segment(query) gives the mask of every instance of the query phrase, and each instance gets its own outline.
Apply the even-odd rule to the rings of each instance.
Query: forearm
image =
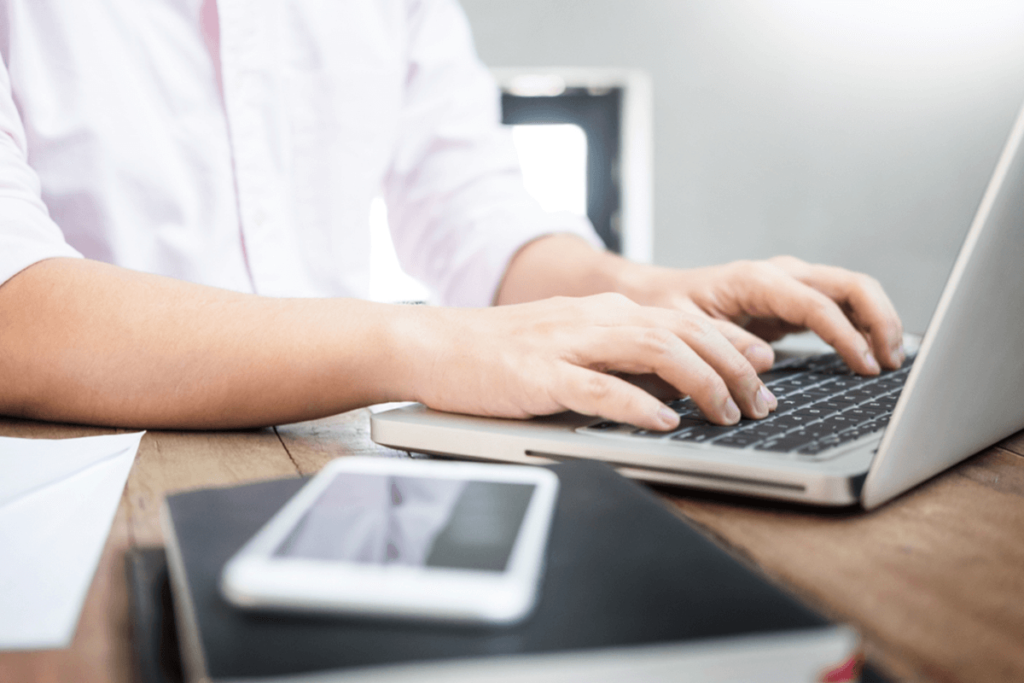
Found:
[[[678,418],[657,399],[603,370],[656,374],[691,396],[716,421],[735,421],[741,412],[760,418],[769,408],[756,398],[760,382],[727,341],[710,336],[705,321],[664,309],[642,308],[620,296],[550,299],[532,304],[475,309],[388,305],[341,299],[278,300],[239,294],[130,271],[89,261],[53,259],[33,265],[0,287],[0,414],[38,419],[140,428],[221,429],[259,426],[310,419],[382,401],[416,400],[439,410],[506,417],[528,417],[570,409],[652,429],[673,428]],[[576,293],[582,272],[567,276],[565,268],[535,295]],[[537,252],[542,264],[551,253]],[[603,278],[600,266],[590,273]]]
[[[55,259],[32,265],[0,288],[0,413],[27,418],[141,428],[230,428],[259,426],[314,418],[377,402],[411,398],[395,337],[405,308],[343,299],[281,300],[245,295],[134,272],[90,261]]]
[[[595,249],[580,237],[566,234],[556,234],[539,238],[525,245],[509,263],[494,303],[501,305],[539,300],[555,296],[583,296],[606,292],[627,293],[633,265],[617,255]]]

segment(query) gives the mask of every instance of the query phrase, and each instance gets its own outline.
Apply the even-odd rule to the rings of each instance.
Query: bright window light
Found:
[[[546,211],[567,211],[586,216],[586,183],[587,143],[585,133],[579,126],[571,124],[553,124],[549,125],[519,125],[513,127],[513,138],[521,163],[526,189],[541,205]]]
[[[567,211],[586,216],[586,178],[587,146],[585,133],[579,126],[568,124],[514,126],[512,133],[523,171],[524,183],[527,190],[546,211]],[[404,272],[399,264],[388,226],[386,206],[381,198],[375,198],[371,204],[370,219],[371,242],[370,247],[371,262],[369,295],[371,300],[386,302],[411,301],[431,301],[431,293],[427,287]]]
[[[369,296],[372,301],[393,302],[430,301],[430,290],[419,281],[404,272],[399,263],[388,226],[386,205],[381,197],[372,200],[370,212],[370,231],[371,235],[370,250],[370,277]]]

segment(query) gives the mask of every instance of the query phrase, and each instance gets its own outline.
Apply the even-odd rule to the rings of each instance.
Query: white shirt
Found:
[[[27,0],[0,0],[0,171],[0,283],[41,258],[77,255],[218,287],[273,296],[367,296],[369,276],[369,209],[372,198],[383,193],[398,254],[404,270],[430,284],[444,304],[481,306],[490,303],[509,259],[527,241],[551,232],[574,232],[600,244],[587,222],[567,214],[546,214],[525,194],[509,133],[499,126],[498,94],[486,69],[475,57],[467,22],[454,0],[226,0]]]

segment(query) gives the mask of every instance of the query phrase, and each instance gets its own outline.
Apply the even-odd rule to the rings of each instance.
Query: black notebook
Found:
[[[600,463],[581,461],[552,466],[561,483],[538,607],[529,619],[512,627],[456,626],[425,622],[244,612],[229,605],[218,593],[219,572],[226,562],[306,481],[299,478],[229,488],[193,491],[168,497],[163,513],[179,636],[188,680],[277,679],[319,672],[331,680],[482,680],[618,680],[629,679],[730,681],[735,680],[854,680],[831,670],[851,661],[857,641],[850,629],[834,625],[741,564],[672,513],[650,491]]]

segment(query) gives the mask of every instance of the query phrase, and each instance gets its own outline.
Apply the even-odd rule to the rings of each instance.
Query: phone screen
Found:
[[[334,478],[273,553],[277,557],[382,565],[393,564],[492,571],[504,571],[535,488],[534,484],[392,476],[361,473],[341,473]]]

